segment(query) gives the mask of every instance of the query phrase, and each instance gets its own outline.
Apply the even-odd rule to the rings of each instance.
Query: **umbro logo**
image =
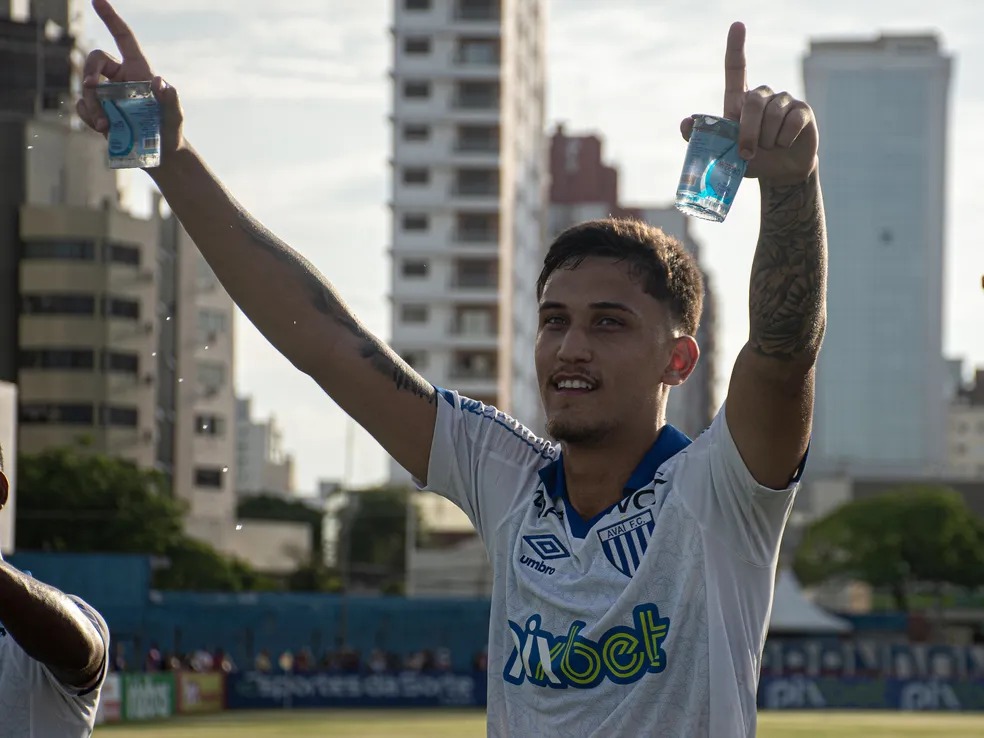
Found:
[[[545,561],[553,560],[570,557],[570,553],[556,536],[552,534],[522,536],[525,544],[535,553],[537,557],[521,554],[520,563],[540,573],[551,575],[557,570],[552,566],[547,565]]]

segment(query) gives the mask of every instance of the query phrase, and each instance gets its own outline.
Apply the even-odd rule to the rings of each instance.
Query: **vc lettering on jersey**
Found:
[[[606,679],[618,684],[627,684],[640,680],[646,673],[659,673],[665,669],[667,656],[661,645],[667,635],[670,624],[669,618],[660,618],[656,604],[640,604],[633,610],[633,626],[616,626],[605,632],[596,642],[580,634],[586,624],[582,621],[573,621],[565,635],[557,636],[542,628],[540,614],[531,615],[523,628],[512,621],[508,622],[514,645],[503,672],[504,681],[519,685],[526,681],[536,686],[558,688],[593,688]]]

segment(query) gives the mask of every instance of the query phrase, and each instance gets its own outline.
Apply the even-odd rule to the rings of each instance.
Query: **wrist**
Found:
[[[188,144],[184,143],[174,151],[162,153],[159,166],[145,169],[146,172],[156,184],[161,185],[180,176],[181,172],[185,169],[189,159],[193,157],[193,151]]]

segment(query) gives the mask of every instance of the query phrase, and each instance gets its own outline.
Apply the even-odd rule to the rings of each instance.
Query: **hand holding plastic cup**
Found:
[[[738,154],[738,141],[739,125],[737,121],[711,115],[696,115],[677,191],[675,206],[687,215],[716,222],[724,222],[747,168],[747,162]]]
[[[152,168],[160,165],[161,149],[161,117],[160,108],[152,90],[152,82],[141,82],[102,83],[96,87],[96,93],[102,108],[109,121],[108,140],[108,158],[110,169],[136,168]]]

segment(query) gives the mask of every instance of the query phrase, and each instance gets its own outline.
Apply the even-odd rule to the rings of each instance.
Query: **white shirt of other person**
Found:
[[[105,658],[97,683],[89,689],[79,690],[66,686],[44,665],[30,657],[14,640],[0,623],[0,738],[89,738],[93,733],[100,692],[108,671],[108,658]],[[109,634],[105,621],[95,610],[79,598],[70,597],[96,627],[108,652]]]
[[[774,490],[758,485],[743,462],[728,429],[723,408],[706,431],[694,441],[667,425],[629,480],[622,501],[588,521],[582,520],[567,500],[560,446],[537,437],[505,414],[441,388],[426,488],[450,499],[467,514],[484,542],[494,569],[488,657],[488,735],[493,736],[591,736],[742,737],[755,735],[758,674],[771,609],[779,545],[798,485],[799,473],[787,489]]]

